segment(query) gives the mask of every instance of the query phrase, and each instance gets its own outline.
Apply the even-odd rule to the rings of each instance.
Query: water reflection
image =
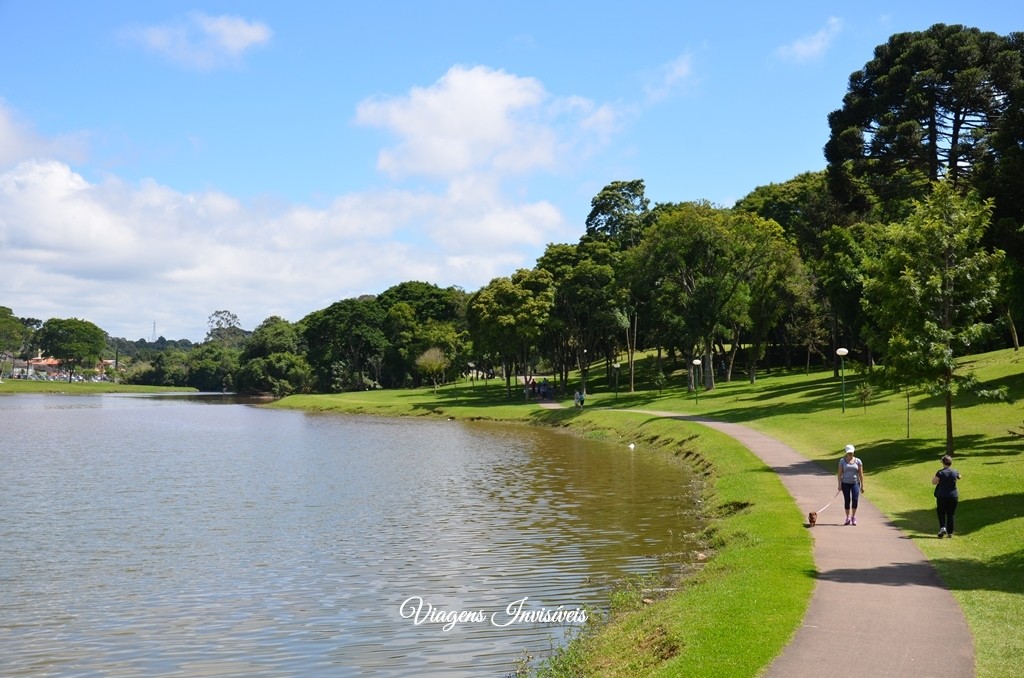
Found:
[[[464,623],[445,631],[440,623],[415,624],[399,614],[403,601],[415,596],[440,609],[493,614],[525,596],[534,609],[604,605],[609,581],[666,566],[657,556],[688,551],[696,526],[688,509],[689,475],[671,460],[618,446],[579,440],[550,430],[431,420],[390,420],[263,410],[215,397],[46,396],[0,397],[0,616],[0,675],[56,674],[271,675],[499,676],[510,672],[524,647],[541,656],[564,629],[552,625]]]

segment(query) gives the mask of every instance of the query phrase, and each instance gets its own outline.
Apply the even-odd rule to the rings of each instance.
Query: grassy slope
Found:
[[[793,378],[737,391],[717,401],[710,414],[745,423],[773,435],[831,469],[846,442],[854,443],[866,467],[869,498],[915,542],[933,563],[962,606],[975,639],[978,676],[1016,676],[1024,662],[1024,636],[1015,630],[1024,614],[1024,550],[1020,536],[1024,531],[1024,438],[1013,433],[1024,433],[1022,407],[1014,403],[988,403],[966,396],[955,405],[953,419],[956,450],[954,466],[963,474],[960,505],[957,512],[957,539],[938,541],[931,479],[945,450],[945,417],[940,400],[913,393],[908,404],[905,395],[881,394],[862,407],[854,394],[860,379],[847,374],[847,412],[837,411],[836,381],[824,377]],[[1007,350],[978,356],[966,361],[982,381],[1006,387],[1014,401],[1024,400],[1024,355]]]

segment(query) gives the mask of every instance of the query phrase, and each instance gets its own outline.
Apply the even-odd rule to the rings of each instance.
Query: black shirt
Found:
[[[960,473],[951,467],[945,467],[935,473],[939,481],[935,489],[935,496],[941,498],[949,498],[958,497],[957,481],[960,477]]]

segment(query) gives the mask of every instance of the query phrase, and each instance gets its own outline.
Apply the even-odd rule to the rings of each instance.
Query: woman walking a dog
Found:
[[[846,514],[844,525],[857,525],[856,513],[859,501],[859,496],[864,490],[864,481],[863,464],[861,460],[855,456],[855,447],[849,443],[845,448],[844,457],[840,459],[837,474],[837,480],[844,497],[844,506]]]

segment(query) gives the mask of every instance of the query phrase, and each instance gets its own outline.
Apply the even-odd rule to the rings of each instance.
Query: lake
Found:
[[[514,672],[523,653],[545,657],[589,611],[608,606],[608,587],[631,575],[666,572],[690,560],[700,523],[693,508],[694,480],[686,466],[666,455],[541,428],[426,419],[372,418],[265,409],[220,396],[0,395],[0,676],[178,675],[183,676],[504,676]]]

